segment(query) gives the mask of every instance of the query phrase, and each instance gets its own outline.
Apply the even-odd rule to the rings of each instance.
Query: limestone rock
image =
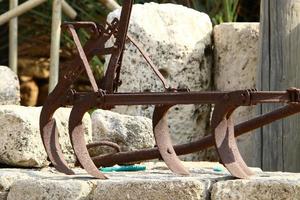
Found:
[[[39,130],[39,119],[41,107],[5,106],[0,106],[0,138],[1,136],[0,145],[0,162],[9,165],[27,167],[40,167],[48,165],[47,156],[43,146]],[[75,160],[70,142],[68,132],[68,119],[71,109],[69,108],[61,108],[54,114],[60,134],[60,143],[67,162],[74,162]],[[87,113],[83,120],[87,142],[90,140],[91,132],[91,123],[89,115]]]
[[[89,194],[93,187],[87,182],[72,180],[67,181],[55,180],[45,180],[41,179],[32,181],[33,180],[26,180],[18,181],[12,186],[8,196],[7,200],[21,200],[25,199],[46,200],[58,200],[62,199],[67,200],[84,200],[88,199]]]
[[[258,72],[258,57],[259,23],[224,23],[214,27],[214,41],[215,49],[214,47],[215,79],[215,88],[220,91],[227,91],[243,89],[251,89],[256,87]],[[241,152],[247,163],[253,166],[260,160],[254,153],[257,147],[255,141],[256,135],[248,134],[238,138],[238,143]],[[253,118],[256,114],[255,107],[240,107],[234,113],[235,123],[239,123]],[[257,153],[261,154],[258,150]]]
[[[7,200],[35,199],[38,200],[67,199],[84,199],[97,200],[104,199],[108,200],[112,199],[125,200],[132,199],[177,200],[200,200],[209,199],[213,200],[224,199],[233,200],[237,199],[242,200],[263,199],[299,199],[300,195],[300,173],[262,172],[256,169],[257,175],[246,180],[236,179],[229,175],[226,169],[222,172],[216,172],[211,169],[219,163],[198,162],[185,162],[183,163],[191,172],[189,176],[183,176],[172,174],[162,162],[155,163],[143,163],[147,167],[147,171],[131,172],[121,172],[105,173],[110,179],[104,180],[92,179],[83,169],[75,168],[76,175],[65,175],[58,172],[52,168],[43,168],[42,170],[24,169],[16,169],[0,168],[0,199],[8,194]]]
[[[0,77],[1,75],[0,84],[0,105],[12,105],[14,104],[19,105],[20,103],[20,88],[19,81],[17,76],[12,70],[5,66],[0,66]]]
[[[115,181],[112,185],[112,182],[106,182],[100,183],[99,181],[94,193],[94,200],[98,199],[115,200],[115,199],[124,200],[130,199],[131,200],[138,200],[142,199],[147,200],[174,200],[172,199],[181,200],[196,200],[205,199],[206,193],[206,187],[205,183],[200,181],[194,180],[167,180],[162,177],[157,180],[150,179],[140,180],[129,180],[125,182],[121,180],[119,181]]]
[[[21,180],[30,178],[30,176],[28,174],[20,172],[22,171],[18,169],[4,169],[6,170],[1,170],[0,175],[0,192],[5,192],[9,191],[10,188],[13,183],[18,180]]]
[[[235,180],[221,181],[214,184],[212,188],[211,197],[212,200],[224,200],[222,199],[231,200],[254,200],[258,199],[262,200],[275,199],[273,200],[290,199],[300,199],[300,186],[299,184],[300,178],[299,174],[285,173],[277,172],[275,173],[265,173],[260,176],[262,177],[254,177],[249,180]]]
[[[93,112],[91,116],[92,122],[92,132],[93,142],[97,142],[107,140],[117,143],[121,147],[122,151],[127,151],[139,149],[149,148],[153,147],[155,143],[152,130],[152,124],[151,120],[145,117],[124,115],[109,111],[98,109]],[[102,147],[98,149],[97,153],[91,153],[94,154],[99,154],[104,153],[98,150],[103,149]]]
[[[177,88],[184,88],[188,87],[192,91],[204,91],[210,89],[211,65],[211,41],[212,25],[209,17],[205,14],[179,5],[169,4],[146,3],[142,5],[134,5],[133,8],[128,32],[134,39],[140,43],[142,48],[149,54],[153,62],[164,76],[172,87]],[[126,43],[125,48],[121,72],[121,76],[122,84],[119,89],[120,92],[138,91],[142,92],[149,91],[163,91],[162,84],[154,74],[152,70],[146,63],[136,48],[132,44]],[[171,110],[169,123],[174,143],[182,143],[197,139],[204,135],[209,117],[210,107],[206,105],[187,105],[185,106],[176,106]],[[153,106],[121,106],[113,110],[125,114],[145,116],[151,118],[153,110]],[[116,10],[108,15],[108,22],[119,15],[121,10]],[[189,156],[190,159],[194,156]]]

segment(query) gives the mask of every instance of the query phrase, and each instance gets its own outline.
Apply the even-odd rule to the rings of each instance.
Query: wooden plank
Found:
[[[52,11],[52,19],[51,38],[50,59],[50,67],[49,88],[49,93],[53,90],[56,85],[58,81],[59,71],[59,58],[60,42],[61,28],[60,30],[61,22],[62,1],[63,0],[53,0]]]
[[[12,18],[9,22],[9,66],[17,75],[17,69],[18,51],[18,18],[16,17],[14,18]],[[18,5],[18,0],[10,0],[9,5],[10,3],[9,8],[12,9],[16,8]]]
[[[30,0],[25,2],[5,13],[1,15],[0,16],[0,25],[1,25],[7,22],[11,19],[25,13],[26,12],[41,4],[45,2],[47,0]]]
[[[284,90],[292,86],[300,87],[300,81],[298,80],[300,63],[300,45],[299,41],[300,33],[299,29],[300,19],[298,8],[300,9],[299,1],[293,0],[280,0],[274,1],[270,0],[262,1],[261,28],[262,37],[261,42],[261,57],[260,61],[261,75],[261,90]],[[300,152],[300,137],[299,133],[300,123],[300,118],[297,116],[277,121],[261,129],[262,135],[262,168],[265,170],[271,170],[300,171],[300,159],[297,159],[297,152]],[[271,104],[262,106],[262,113],[275,109],[278,105]]]
[[[29,0],[21,4],[13,9],[11,9],[0,16],[0,25],[2,25],[9,21],[10,20],[15,17],[17,17],[27,12],[43,3],[47,1],[48,0]],[[75,19],[77,15],[77,13],[67,2],[63,1],[62,2],[62,9],[65,14],[72,19]]]
[[[282,25],[285,31],[282,36],[283,40],[283,59],[282,80],[287,87],[293,86],[300,87],[300,42],[300,2],[295,0],[291,1],[282,1],[280,6],[284,8],[283,13],[287,13],[287,24],[283,21]],[[296,115],[287,119],[283,121],[283,161],[284,165],[283,168],[285,171],[300,172],[300,159],[298,158],[300,153],[300,116]]]

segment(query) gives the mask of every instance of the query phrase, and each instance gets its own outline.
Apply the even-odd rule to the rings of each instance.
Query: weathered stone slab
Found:
[[[152,128],[152,122],[149,118],[138,116],[134,116],[124,115],[109,111],[98,109],[91,114],[92,124],[92,138],[93,142],[97,142],[105,140],[111,141],[116,143],[120,146],[122,151],[128,151],[146,148],[152,148],[155,144]],[[102,147],[96,152],[101,153],[100,149],[104,149]]]
[[[208,15],[179,5],[169,4],[146,3],[142,5],[134,5],[130,21],[129,30],[129,34],[140,43],[142,48],[147,52],[160,71],[172,87],[179,88],[189,88],[193,91],[204,91],[210,89],[211,78],[211,41],[212,25]],[[122,84],[119,89],[120,92],[139,91],[143,92],[152,91],[164,91],[161,83],[152,70],[146,63],[136,48],[128,42],[125,47],[121,73]],[[210,107],[206,105],[199,106],[195,105],[187,105],[185,106],[175,106],[170,112],[169,123],[174,143],[178,143],[187,142],[200,137],[204,135],[207,125],[209,117]],[[127,114],[144,116],[152,118],[153,106],[125,106],[123,107],[117,107],[114,111]],[[117,10],[109,14],[108,21],[119,16],[121,10]],[[199,159],[199,154],[193,156],[189,155],[189,159]]]
[[[257,71],[258,57],[259,23],[224,23],[214,27],[214,58],[215,70],[214,72],[215,88],[220,91],[227,91],[243,89],[249,89],[256,88],[258,73]],[[256,138],[258,135],[249,134],[238,138],[238,144],[242,154],[248,164],[255,166],[259,166],[260,156],[259,144]],[[255,107],[241,107],[236,110],[234,114],[235,122],[238,123],[248,120],[256,115]]]
[[[222,200],[224,199],[229,200],[252,200],[256,199],[265,200],[274,199],[272,200],[293,199],[300,199],[300,174],[284,173],[276,172],[278,173],[264,173],[259,176],[253,178],[249,180],[235,180],[221,181],[214,184],[212,188],[211,200]]]
[[[106,180],[98,180],[93,178],[83,170],[78,168],[74,169],[77,175],[70,176],[59,173],[52,168],[45,168],[41,170],[23,169],[0,169],[0,196],[8,192],[8,200],[34,199],[37,200],[84,199],[88,200],[131,199],[145,199],[170,200],[172,199],[187,200],[191,199],[202,200],[230,199],[228,200],[241,199],[300,199],[300,173],[262,172],[258,169],[253,169],[258,174],[247,180],[233,179],[225,169],[221,168],[224,171],[216,172],[212,168],[222,166],[218,163],[198,162],[184,162],[184,164],[191,172],[190,176],[181,176],[173,174],[165,168],[164,163],[158,162],[156,163],[145,163],[147,170],[138,172],[119,172],[105,173],[110,178]]]
[[[32,180],[28,179],[24,180],[18,181],[12,186],[8,195],[7,200],[22,200],[26,199],[45,200],[58,200],[62,199],[67,200],[87,200],[90,193],[92,189],[92,185],[87,182],[75,180],[64,180],[66,181],[58,180],[42,180],[44,179]]]
[[[5,66],[0,66],[0,78],[1,76],[0,83],[0,105],[19,105],[20,103],[20,88],[19,81],[17,76],[12,70]]]
[[[9,192],[7,200],[36,199],[34,200],[78,199],[104,200],[109,199],[177,199],[207,199],[209,196],[209,189],[214,182],[218,179],[224,180],[224,173],[215,173],[210,169],[201,169],[197,168],[191,169],[191,176],[180,176],[172,174],[169,170],[153,169],[158,164],[150,164],[154,167],[147,167],[147,171],[137,172],[120,172],[106,173],[109,178],[108,180],[97,180],[88,175],[81,169],[75,169],[77,175],[71,176],[64,175],[55,171],[51,168],[46,168],[41,171],[37,170],[19,169],[0,169],[0,181],[2,176],[12,176],[10,183],[7,187]],[[193,166],[191,163],[186,166]]]
[[[42,167],[48,165],[47,156],[43,146],[39,130],[39,119],[41,107],[26,107],[13,105],[9,106],[0,106],[0,138],[1,136],[0,145],[0,163],[14,166],[31,167]],[[69,138],[68,131],[68,120],[71,109],[69,108],[61,108],[55,113],[54,117],[56,120],[60,135],[59,134],[61,147],[67,161],[73,163],[75,160]],[[85,127],[85,135],[88,143],[91,138],[91,121],[89,116],[87,113],[82,121]]]

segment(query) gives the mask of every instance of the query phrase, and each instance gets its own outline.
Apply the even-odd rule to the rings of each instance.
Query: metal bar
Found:
[[[133,162],[149,160],[154,159],[161,158],[160,154],[157,148],[152,148],[150,149],[145,149],[127,152],[122,152],[109,155],[97,156],[92,158],[92,159],[97,167],[104,166],[110,166],[116,164],[128,163]],[[254,118],[250,120],[237,125],[234,128],[235,133],[235,137],[239,136],[248,132],[255,129],[268,124],[277,120],[300,112],[300,105],[294,104],[290,104],[274,111],[265,114]],[[174,146],[175,151],[177,155],[183,155],[203,150],[214,145],[213,135],[208,135],[199,140],[192,142],[183,144],[175,145]]]
[[[62,1],[63,0],[53,0],[52,11],[52,19],[51,38],[50,61],[50,68],[49,87],[49,93],[53,90],[56,85],[58,81],[59,71],[59,56],[60,42],[61,28],[60,30],[61,22],[61,21]]]
[[[101,104],[106,105],[145,105],[174,104],[214,104],[220,102],[221,99],[224,98],[224,95],[230,95],[230,92],[219,92],[217,91],[213,92],[159,92],[137,93],[121,93],[105,94],[102,98]],[[274,102],[272,103],[286,102],[290,102],[290,97],[289,93],[285,91],[281,92],[275,92],[267,92],[267,96],[265,92],[255,92],[253,98],[255,99],[255,103],[267,103]],[[97,97],[97,94],[90,93],[77,93],[78,98],[84,98],[88,99]]]
[[[81,62],[85,69],[88,76],[90,82],[94,91],[94,92],[98,92],[98,87],[96,81],[94,77],[90,66],[86,56],[82,47],[80,41],[76,32],[73,26],[71,25],[69,25],[69,29],[72,35],[74,41],[76,45],[78,53],[80,57]]]
[[[17,69],[18,63],[17,65],[18,53],[18,21],[17,17],[13,18],[9,21],[9,66],[17,75]],[[11,10],[17,7],[18,5],[18,0],[10,0],[9,9]]]
[[[251,93],[251,101],[253,104],[258,103],[275,103],[284,102],[288,102],[291,100],[290,97],[289,93],[286,91],[259,91]]]
[[[0,16],[0,25],[1,25],[7,22],[11,19],[20,15],[21,15],[35,7],[47,1],[45,0],[30,0],[25,2],[11,10],[1,15]]]
[[[120,19],[118,25],[118,31],[116,35],[116,39],[115,46],[117,47],[115,52],[111,55],[106,72],[105,73],[105,78],[104,76],[105,83],[104,87],[107,92],[109,93],[113,93],[113,89],[115,75],[117,67],[117,64],[119,60],[125,45],[126,35],[127,37],[127,31],[129,23],[133,0],[126,0],[128,1],[124,1],[122,8],[121,14],[120,15]]]

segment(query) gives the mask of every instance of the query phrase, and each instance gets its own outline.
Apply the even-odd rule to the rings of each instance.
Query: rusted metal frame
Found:
[[[117,152],[121,152],[121,147],[117,144],[110,141],[103,140],[103,141],[98,142],[90,143],[86,145],[87,149],[89,149],[101,146],[107,146],[112,148]]]
[[[161,159],[160,153],[156,147],[152,148],[145,149],[126,152],[115,153],[111,155],[100,155],[91,158],[97,167],[104,166],[112,166],[116,164],[120,164],[127,163],[144,161],[154,159]],[[245,122],[239,124],[234,127],[235,138],[246,133],[253,130],[268,124],[280,119],[293,115],[300,112],[300,104],[291,103],[283,107],[262,115],[249,120]],[[183,144],[174,145],[174,149],[177,155],[184,155],[204,150],[214,145],[214,140],[212,135],[208,135],[198,140]]]
[[[123,50],[122,52],[117,63],[116,73],[113,85],[113,91],[116,92],[118,91],[118,88],[122,83],[121,79],[120,81],[120,76],[122,63],[124,52]]]
[[[211,124],[212,133],[214,141],[214,146],[215,146],[220,159],[222,163],[234,177],[241,178],[248,178],[253,175],[252,171],[248,168],[241,155],[238,148],[234,135],[234,125],[233,121],[232,114],[239,106],[248,105],[252,105],[251,98],[251,91],[247,91],[241,92],[237,91],[231,92],[223,96],[219,101],[214,107],[214,110],[212,115]]]
[[[79,54],[76,60],[82,64],[75,71],[80,71],[84,66],[93,87],[95,93],[84,93],[77,95],[74,93],[69,94],[65,93],[63,98],[56,102],[55,106],[52,105],[52,110],[48,108],[48,118],[44,116],[44,123],[40,125],[47,131],[46,143],[44,135],[43,142],[50,146],[48,150],[51,149],[51,141],[56,152],[50,152],[57,157],[58,169],[70,174],[73,173],[66,165],[57,141],[57,129],[55,123],[52,119],[52,112],[59,104],[65,103],[66,99],[72,104],[74,104],[70,117],[70,121],[69,132],[76,156],[83,167],[92,175],[98,178],[106,178],[96,167],[88,154],[83,135],[82,118],[84,113],[89,109],[93,107],[107,108],[113,105],[129,105],[152,104],[157,105],[154,114],[154,132],[160,154],[171,170],[177,173],[184,174],[188,173],[181,164],[174,150],[169,136],[166,115],[167,111],[172,105],[179,104],[216,104],[212,122],[213,132],[215,144],[220,156],[221,160],[233,175],[240,178],[246,178],[252,174],[244,162],[239,153],[234,137],[234,129],[231,117],[232,112],[239,106],[250,105],[258,103],[281,102],[299,102],[299,89],[292,89],[286,92],[259,92],[251,90],[218,93],[218,92],[205,93],[197,92],[184,92],[173,89],[165,93],[144,93],[140,94],[128,93],[112,93],[117,90],[123,52],[132,4],[132,0],[127,0],[124,4],[121,14],[120,21],[113,21],[112,25],[116,25],[116,29],[112,30],[110,25],[107,30],[108,35],[112,34],[116,35],[116,44],[111,48],[104,49],[104,42],[98,44],[100,48],[95,47],[88,49],[88,53],[82,48],[73,25],[69,25],[72,34],[76,44]],[[104,87],[99,91],[88,62],[91,54],[99,52],[110,53],[112,54],[104,79]],[[61,86],[76,80],[76,73],[72,72],[72,69],[68,69],[67,73],[63,77]],[[146,60],[160,79],[164,81],[156,67],[152,65],[149,57],[140,51]],[[72,96],[72,101],[70,101],[68,96]],[[103,28],[98,31],[102,34]],[[83,23],[82,26],[87,25]]]
[[[76,102],[72,110],[69,121],[70,125],[70,132],[74,151],[81,165],[86,169],[89,174],[99,178],[105,178],[99,171],[88,154],[83,135],[83,130],[81,120],[84,113],[90,108],[106,106],[105,101],[106,101],[105,97],[109,95],[114,96],[113,94],[107,94],[103,93],[100,97],[98,93],[88,92],[90,93],[81,94],[76,97]],[[173,146],[169,137],[168,126],[166,120],[166,112],[172,105],[169,101],[168,105],[160,106],[156,107],[154,114],[153,123],[155,138],[159,148],[160,154],[172,171],[181,174],[188,174],[188,172],[180,162],[173,148]],[[215,114],[218,119],[214,119],[216,126],[213,130],[217,129],[224,115],[232,112],[231,107],[235,108],[241,105],[246,105],[251,104],[250,98],[251,96],[251,91],[245,90],[240,91],[228,92],[194,92],[194,94],[199,94],[209,96],[208,93],[212,95],[218,94],[220,96],[213,96],[213,100],[217,98],[216,104],[219,105],[224,100],[230,103],[229,105],[224,107],[226,112],[220,113],[217,108]],[[282,92],[280,93],[276,92],[274,93],[268,93],[268,100],[272,99],[274,95],[279,96],[280,101],[290,102],[290,94],[286,92]],[[244,164],[236,146],[229,146],[231,147],[235,147],[236,151],[233,155],[239,161],[239,165],[235,166],[241,166],[244,171],[248,170],[247,166]],[[250,170],[245,174],[241,174],[234,168],[227,165],[228,168],[233,175],[237,177],[244,178],[251,174]],[[226,124],[225,128],[229,128],[233,129],[233,122],[229,125]],[[128,102],[124,102],[119,97],[117,101],[123,104],[128,104]],[[141,94],[139,96],[143,98],[152,94],[145,95]],[[161,93],[157,96],[167,96],[165,93]],[[181,96],[187,96],[190,92],[186,92]],[[125,94],[129,98],[133,96],[130,94]],[[234,137],[234,133],[231,129],[231,136]],[[172,92],[177,95],[181,92]],[[224,157],[224,154],[220,154],[221,158]],[[222,134],[225,130],[220,129]],[[279,100],[274,99],[274,103]],[[197,102],[201,101],[200,97]],[[147,104],[150,104],[148,99]],[[266,99],[262,99],[263,102]],[[220,135],[220,132],[216,132]],[[256,95],[259,94],[255,92]]]
[[[127,34],[128,26],[132,8],[133,0],[128,0],[123,2],[123,4],[119,22],[118,25],[118,32],[116,36],[116,41],[115,43],[116,47],[116,51],[112,54],[105,74],[104,81],[104,89],[105,89],[107,93],[113,93],[115,76],[116,71],[117,67],[117,64],[123,51]]]
[[[100,36],[99,27],[99,25],[94,22],[86,21],[82,21],[80,22],[64,22],[62,25],[62,29],[66,29],[71,26],[75,28],[76,29],[83,28],[87,30],[90,30],[92,34],[93,37],[96,38]]]
[[[173,106],[171,105],[156,105],[153,114],[152,122],[153,126],[153,131],[156,143],[157,146],[161,156],[164,161],[171,171],[172,171],[177,174],[186,175],[190,174],[189,173],[189,172],[184,166],[181,162],[176,153],[173,147],[173,146],[169,132],[168,122],[167,121],[168,117],[167,114],[168,110]]]
[[[87,58],[81,45],[80,41],[76,32],[73,26],[74,25],[68,25],[68,27],[70,31],[77,48],[78,53],[80,57],[82,64],[80,64],[84,66],[84,67],[90,82],[92,86],[94,92],[98,92],[99,89],[94,76],[93,74]]]
[[[83,116],[87,110],[91,109],[99,104],[99,99],[97,98],[99,94],[95,93],[93,94],[96,95],[92,98],[88,97],[90,96],[85,96],[85,98],[77,99],[74,103],[69,119],[69,132],[72,145],[73,149],[78,161],[83,168],[91,175],[94,177],[101,179],[107,179],[107,177],[102,173],[99,170],[94,164],[89,155],[88,149],[87,149],[84,136],[84,130],[82,120]]]
[[[105,105],[146,105],[177,104],[215,104],[219,102],[221,98],[228,96],[229,92],[184,92],[171,91],[167,92],[158,92],[136,93],[123,93],[103,94],[101,102],[102,106]],[[257,91],[259,92],[250,93],[252,100],[251,99],[252,104],[263,103],[286,103],[291,102],[290,93],[286,91],[276,92],[261,92]],[[85,96],[90,96],[92,98],[96,95],[91,92],[76,92],[76,98],[85,98]],[[242,95],[241,98],[245,98]]]
[[[40,130],[44,146],[50,160],[54,166],[57,170],[67,174],[75,174],[68,166],[66,162],[63,157],[62,151],[58,142],[58,130],[55,121],[52,117],[54,113],[59,107],[63,106],[67,103],[72,103],[74,96],[69,97],[69,99],[65,98],[69,96],[68,91],[71,85],[79,76],[84,70],[84,67],[80,63],[80,57],[75,55],[73,61],[69,62],[63,74],[60,78],[59,82],[54,89],[49,95],[45,102],[41,112],[40,119]],[[102,36],[97,38],[92,38],[85,44],[84,49],[86,55],[88,60],[94,56],[92,53],[91,49],[98,48],[102,46],[110,38],[113,32],[110,28],[109,32],[104,32]]]

